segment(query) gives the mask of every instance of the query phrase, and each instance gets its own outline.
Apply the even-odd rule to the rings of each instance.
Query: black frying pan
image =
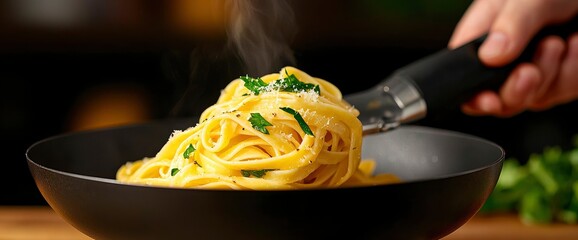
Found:
[[[348,96],[347,100],[357,105],[363,114],[359,118],[376,133],[364,136],[363,157],[375,159],[378,163],[377,173],[392,173],[401,177],[402,183],[353,188],[278,191],[200,190],[125,185],[114,182],[115,173],[122,164],[154,155],[166,142],[173,130],[184,129],[196,123],[196,119],[185,119],[74,133],[46,139],[32,145],[26,153],[30,170],[40,191],[52,208],[77,229],[96,239],[334,239],[338,238],[365,239],[440,239],[460,227],[479,210],[493,189],[498,179],[504,157],[504,150],[494,143],[471,135],[445,130],[414,126],[399,126],[405,121],[425,116],[425,110],[430,112],[461,100],[454,96],[465,96],[471,92],[503,81],[513,65],[490,69],[483,66],[476,57],[476,51],[484,36],[456,50],[444,50],[398,71],[387,81],[365,92]],[[552,28],[537,35],[567,33],[577,25],[575,19],[561,28]],[[527,60],[534,50],[529,47],[519,60]],[[369,101],[381,103],[378,108],[367,108],[376,104],[363,105]],[[406,95],[407,90],[416,95]],[[530,46],[535,47],[536,40]]]
[[[115,171],[126,162],[153,155],[163,146],[171,132],[194,124],[195,120],[183,119],[61,135],[38,142],[28,149],[27,156],[31,172],[41,193],[53,209],[78,230],[95,239],[322,239],[339,239],[347,237],[351,239],[439,239],[460,227],[478,211],[493,189],[500,172],[505,153],[500,146],[480,138],[456,132],[417,126],[404,126],[388,132],[365,136],[363,146],[363,157],[377,159],[378,171],[398,174],[404,181],[396,184],[353,188],[273,191],[202,190],[136,186],[115,183]]]

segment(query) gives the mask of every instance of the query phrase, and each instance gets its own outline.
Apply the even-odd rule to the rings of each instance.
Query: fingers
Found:
[[[535,94],[541,83],[541,75],[540,71],[536,65],[527,63],[528,64],[521,64],[514,69],[512,73],[505,82],[498,93],[491,91],[483,91],[478,94],[470,101],[462,105],[462,111],[466,114],[474,116],[492,115],[499,117],[509,117],[519,113],[525,110],[529,104],[533,101]]]
[[[448,48],[456,48],[480,36],[489,30],[504,1],[502,0],[489,0],[485,1],[474,1],[466,11],[461,19],[456,26],[448,44]]]
[[[578,37],[578,33],[575,33],[569,38],[567,48],[568,48],[567,53],[563,61],[561,68],[559,77],[560,91],[564,91],[566,94],[560,94],[562,98],[561,102],[566,102],[574,99],[578,97]]]
[[[545,94],[546,94],[557,78],[564,52],[566,47],[563,39],[557,36],[549,36],[542,41],[538,47],[537,51],[534,58],[534,62],[541,73],[541,79],[538,87],[535,91],[533,97],[528,104],[528,107],[533,110],[541,110],[545,107],[542,103],[541,100]]]
[[[499,94],[505,106],[509,111],[518,112],[526,109],[526,107],[530,105],[535,98],[535,95],[542,82],[543,78],[542,74],[539,69],[535,64],[524,63],[515,68],[500,90]]]
[[[564,40],[556,36],[550,36],[541,42],[534,59],[534,63],[524,63],[517,67],[503,85],[498,94],[494,92],[486,91],[479,94],[470,101],[462,105],[462,111],[467,114],[475,116],[486,115],[491,115],[501,117],[509,117],[528,109],[536,111],[544,110],[554,105],[570,101],[578,98],[578,62],[578,34],[569,38],[567,52]]]
[[[558,74],[555,80],[546,92],[537,102],[535,107],[546,108],[558,104],[569,102],[578,98],[578,33],[576,33],[567,39],[565,56],[562,58]]]

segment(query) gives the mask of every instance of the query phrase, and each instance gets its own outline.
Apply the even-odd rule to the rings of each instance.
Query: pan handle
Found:
[[[452,109],[472,97],[476,93],[485,89],[497,89],[506,79],[515,66],[522,62],[530,62],[540,42],[545,36],[556,35],[565,39],[573,33],[578,31],[578,15],[574,18],[561,24],[547,26],[537,33],[518,58],[505,66],[497,67],[488,67],[481,62],[478,57],[478,49],[486,38],[487,34],[455,49],[445,49],[410,64],[394,72],[390,78],[407,80],[417,89],[426,105],[427,116]]]

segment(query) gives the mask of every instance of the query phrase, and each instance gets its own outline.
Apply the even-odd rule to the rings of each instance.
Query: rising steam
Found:
[[[292,8],[287,2],[278,0],[248,0],[244,1],[230,0],[225,5],[229,14],[227,30],[228,42],[228,46],[236,52],[240,58],[248,74],[255,76],[259,76],[276,71],[287,64],[294,64],[295,60],[291,49],[289,43],[296,31],[294,15]]]
[[[287,65],[295,65],[295,60],[290,46],[297,29],[293,10],[288,2],[281,0],[224,0],[220,2],[209,2],[221,9],[210,9],[216,11],[223,11],[225,18],[225,22],[226,41],[205,43],[194,47],[188,56],[189,67],[183,66],[183,55],[179,53],[171,53],[166,56],[165,67],[168,79],[173,82],[175,89],[172,96],[176,97],[174,106],[169,115],[174,116],[196,116],[206,108],[215,103],[222,89],[232,80],[244,75],[259,76],[277,71]]]

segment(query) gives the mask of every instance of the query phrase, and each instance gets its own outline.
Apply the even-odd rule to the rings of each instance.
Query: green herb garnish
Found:
[[[175,176],[180,170],[179,168],[172,168],[171,171],[171,176]]]
[[[270,123],[262,117],[260,113],[250,113],[251,117],[249,119],[250,123],[251,123],[253,128],[263,133],[268,134],[269,134],[268,130],[265,128],[268,126],[272,126],[272,124]]]
[[[320,94],[320,90],[319,85],[308,83],[300,82],[294,74],[289,75],[286,71],[286,73],[288,76],[285,78],[276,81],[272,83],[272,85],[275,89],[279,89],[280,91],[291,92],[297,92],[313,90],[318,94]]]
[[[186,159],[188,159],[191,153],[193,153],[196,149],[192,146],[194,145],[190,144],[189,145],[185,151],[184,150],[183,157]]]
[[[265,88],[268,84],[264,82],[261,78],[254,78],[247,76],[242,76],[239,78],[245,82],[244,86],[252,92],[257,95]]]
[[[273,169],[262,169],[260,170],[241,170],[241,172],[242,176],[247,177],[253,176],[258,178],[262,178],[267,172],[275,170]]]
[[[269,91],[275,89],[279,91],[290,92],[295,92],[308,91],[312,90],[319,94],[320,94],[320,89],[319,85],[299,81],[297,77],[293,74],[290,75],[286,72],[288,76],[284,78],[275,81],[268,84],[264,82],[261,78],[254,78],[246,76],[242,76],[239,78],[245,82],[244,86],[248,89],[254,94],[257,95],[264,91]]]
[[[314,135],[309,127],[300,114],[300,113],[291,108],[287,107],[280,107],[280,109],[288,113],[292,114],[297,121],[300,126],[305,133],[305,134],[309,135],[314,136]]]

